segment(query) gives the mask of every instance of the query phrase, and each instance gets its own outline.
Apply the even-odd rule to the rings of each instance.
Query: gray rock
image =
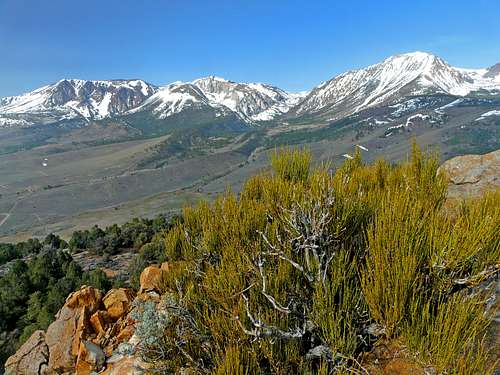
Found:
[[[8,358],[5,364],[5,374],[8,375],[44,375],[48,373],[48,367],[49,349],[45,341],[45,334],[43,330],[39,330],[34,332],[30,338],[25,342],[15,354]]]

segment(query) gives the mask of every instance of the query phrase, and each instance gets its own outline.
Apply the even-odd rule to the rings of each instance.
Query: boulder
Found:
[[[445,162],[438,170],[443,172],[448,181],[448,196],[451,198],[476,197],[481,195],[488,190],[495,190],[500,188],[500,150],[482,155],[467,155],[455,157]]]
[[[166,270],[157,266],[147,266],[143,271],[140,276],[140,293],[144,293],[150,291],[161,291],[161,286],[163,278],[165,274]]]
[[[116,320],[128,313],[132,303],[135,297],[135,293],[132,289],[124,288],[110,290],[103,299],[104,305],[109,315],[112,319]]]
[[[45,341],[45,334],[43,330],[39,330],[34,332],[31,336],[18,350],[15,354],[8,358],[5,364],[5,375],[44,375],[48,373],[48,367],[49,349]]]
[[[91,327],[89,318],[90,318],[88,310],[86,306],[82,306],[78,315],[78,320],[76,325],[76,329],[73,337],[72,344],[71,352],[73,356],[77,356],[79,351],[80,342],[88,336],[91,331]]]
[[[105,355],[100,347],[86,340],[81,340],[76,364],[75,371],[75,375],[89,375],[93,373],[101,370],[104,364],[105,360]]]
[[[100,291],[91,287],[82,287],[79,291],[72,293],[67,299],[65,304],[57,314],[56,319],[47,329],[46,338],[46,342],[49,349],[49,367],[52,372],[65,372],[74,371],[76,360],[80,346],[80,342],[86,338],[91,329],[89,319],[90,315],[96,312],[100,305],[102,296]]]

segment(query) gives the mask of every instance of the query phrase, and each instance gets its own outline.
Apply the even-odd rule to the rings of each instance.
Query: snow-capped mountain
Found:
[[[303,97],[303,94],[292,94],[276,87],[260,83],[238,83],[226,80],[218,77],[211,76],[193,81],[192,84],[199,88],[209,100],[209,102],[217,106],[224,106],[237,113],[242,117],[256,121],[270,120],[278,115],[285,113]]]
[[[396,102],[405,97],[412,96],[435,94],[447,94],[459,96],[464,96],[479,90],[500,91],[500,83],[498,79],[497,68],[493,67],[489,69],[477,70],[454,68],[437,56],[422,52],[415,52],[390,57],[382,62],[363,69],[346,72],[314,88],[307,97],[289,112],[289,116],[297,116],[312,115],[320,113],[330,119],[337,119],[360,111],[367,108]]]
[[[152,110],[157,118],[165,118],[178,113],[188,108],[193,109],[211,108],[221,115],[233,113],[238,115],[241,119],[247,122],[263,121],[272,119],[286,112],[302,98],[305,94],[292,94],[273,86],[259,83],[238,83],[214,76],[210,76],[190,82],[176,82],[162,88],[137,108],[133,109],[131,113],[148,110]]]
[[[30,124],[29,117],[36,116],[37,121],[40,117],[49,116],[52,121],[67,119],[82,118],[86,120],[96,120],[123,113],[139,105],[157,91],[156,87],[141,80],[123,80],[95,81],[71,79],[63,79],[54,84],[46,86],[20,96],[7,97],[0,100],[0,125],[6,125],[18,123],[22,125]]]
[[[484,79],[485,78],[489,78],[496,82],[499,82],[500,84],[500,63],[498,63],[493,66],[485,70],[487,71],[483,74]]]

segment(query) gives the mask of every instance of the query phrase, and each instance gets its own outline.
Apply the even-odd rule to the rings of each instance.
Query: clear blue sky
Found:
[[[189,80],[212,74],[238,81],[257,81],[271,83],[292,91],[305,90],[341,72],[375,63],[392,54],[421,50],[435,53],[454,65],[464,67],[486,67],[500,61],[500,0],[378,0],[354,1],[324,0],[320,1],[264,0],[0,0],[0,96],[13,95],[65,78],[101,79],[124,78],[142,78],[155,84],[164,84],[177,80]]]

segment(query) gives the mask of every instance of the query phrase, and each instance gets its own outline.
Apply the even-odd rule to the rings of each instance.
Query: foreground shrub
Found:
[[[273,374],[304,373],[362,373],[361,354],[371,349],[378,339],[397,339],[423,362],[443,371],[463,373],[468,366],[478,373],[487,373],[486,359],[488,355],[480,342],[491,318],[483,314],[487,297],[479,293],[473,286],[496,275],[498,268],[500,213],[500,194],[496,193],[445,212],[446,183],[438,173],[438,158],[434,155],[425,155],[414,145],[413,155],[406,161],[395,166],[379,160],[372,165],[364,165],[358,153],[333,173],[325,165],[312,169],[310,153],[283,149],[272,153],[273,172],[256,175],[247,182],[238,197],[228,191],[210,204],[203,202],[185,209],[181,221],[164,233],[163,258],[175,267],[163,285],[173,300],[182,302],[182,316],[197,330],[195,344],[169,359],[171,371],[189,368],[196,373]],[[173,353],[172,342],[183,342],[174,326],[187,327],[179,320],[163,330],[165,337],[164,347]],[[149,358],[156,366],[165,366],[164,359]]]

